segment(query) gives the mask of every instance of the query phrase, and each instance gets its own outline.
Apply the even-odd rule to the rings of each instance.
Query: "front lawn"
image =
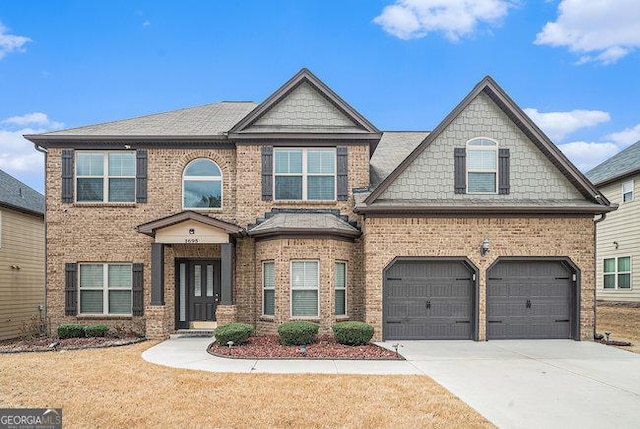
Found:
[[[490,423],[471,408],[426,376],[292,375],[252,374],[220,374],[163,367],[143,361],[140,354],[155,343],[148,342],[134,345],[104,349],[39,353],[0,354],[0,407],[50,407],[63,409],[63,424],[65,428],[84,427],[354,427],[358,428],[419,427],[491,427]]]
[[[636,353],[640,353],[640,307],[631,307],[598,303],[596,316],[597,332],[603,334],[606,332],[611,332],[611,340],[625,340],[631,342],[633,346],[627,347],[619,347]]]

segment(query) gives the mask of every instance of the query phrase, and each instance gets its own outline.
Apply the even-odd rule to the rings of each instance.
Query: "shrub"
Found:
[[[350,321],[340,322],[333,325],[332,327],[336,340],[341,344],[354,346],[359,345],[363,345],[369,342],[373,336],[374,332],[374,328],[370,325],[362,322]]]
[[[285,345],[304,345],[313,343],[315,340],[319,330],[319,325],[311,322],[303,321],[295,321],[291,322],[285,322],[278,327],[278,333],[280,338],[280,342]]]
[[[105,325],[87,325],[84,329],[86,338],[87,337],[104,337],[108,331],[109,327]]]
[[[85,337],[85,326],[77,324],[63,324],[58,326],[57,330],[58,338],[62,339],[71,338],[80,338]]]
[[[235,345],[245,343],[252,334],[253,334],[254,330],[253,326],[245,323],[232,323],[220,326],[215,329],[214,333],[216,340],[219,344],[225,345],[231,340]]]

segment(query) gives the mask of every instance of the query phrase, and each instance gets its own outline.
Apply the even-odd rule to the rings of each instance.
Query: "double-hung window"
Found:
[[[630,202],[634,200],[634,180],[630,180],[625,182],[622,185],[622,198],[623,202]]]
[[[346,288],[347,270],[347,266],[346,262],[335,262],[335,299],[334,308],[336,316],[343,316],[347,315],[346,302]]]
[[[78,151],[76,157],[76,182],[77,194],[76,201],[81,202],[135,202],[136,170],[136,151],[83,152]]]
[[[275,148],[274,153],[274,187],[276,200],[309,200],[332,201],[336,199],[336,148],[316,148],[312,149],[284,148]]]
[[[477,138],[469,141],[466,148],[467,168],[467,193],[489,194],[493,193],[497,193],[497,171],[498,147],[495,141],[484,138]]]
[[[269,316],[273,316],[275,313],[275,265],[273,261],[263,262],[263,315]]]
[[[79,267],[79,301],[81,314],[95,314],[128,315],[132,314],[132,264],[120,263],[81,263]]]
[[[304,261],[291,261],[291,315],[295,317],[317,317],[319,314],[319,261],[306,260]]]
[[[604,289],[631,289],[631,257],[627,256],[625,257],[608,258],[604,259]]]

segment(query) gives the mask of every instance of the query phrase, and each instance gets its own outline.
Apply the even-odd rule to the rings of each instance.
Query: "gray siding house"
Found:
[[[640,302],[640,196],[636,193],[640,186],[640,142],[637,142],[605,161],[588,172],[587,176],[608,199],[619,206],[616,211],[608,214],[605,220],[597,224],[596,253],[596,294],[598,300],[624,302]]]

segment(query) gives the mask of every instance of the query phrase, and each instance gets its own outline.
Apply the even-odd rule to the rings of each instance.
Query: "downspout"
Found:
[[[597,255],[594,250],[594,283],[593,298],[594,302],[593,311],[593,318],[594,322],[593,333],[593,338],[595,339],[596,330],[597,322],[597,312],[596,285],[597,280],[596,276],[597,268]],[[597,224],[605,220],[607,216],[607,213],[602,213],[600,218],[594,220],[594,249],[597,249]]]
[[[44,298],[43,302],[44,307],[42,312],[47,332],[45,333],[50,336],[50,326],[48,322],[47,301],[48,277],[48,248],[47,244],[48,242],[47,238],[48,234],[47,221],[47,194],[46,190],[47,184],[47,169],[48,153],[46,149],[34,143],[34,148],[39,152],[44,153],[44,180],[45,190],[44,194],[45,198],[45,208],[43,216],[44,226]]]

